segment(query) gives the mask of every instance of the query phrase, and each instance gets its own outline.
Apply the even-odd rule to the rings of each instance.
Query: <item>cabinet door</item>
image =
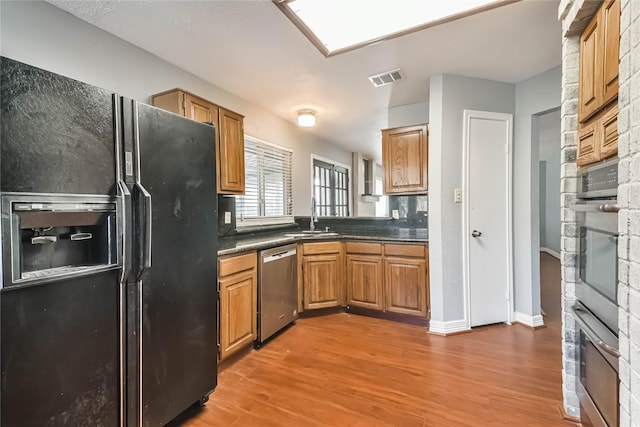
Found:
[[[618,107],[617,105],[613,105],[609,110],[600,120],[600,126],[602,134],[600,148],[600,159],[604,160],[609,157],[616,155],[618,152],[618,131],[617,127]]]
[[[218,193],[225,194],[244,194],[245,188],[244,145],[243,116],[220,107],[219,112],[219,127],[218,150],[217,156],[218,162]]]
[[[185,106],[185,117],[201,122],[214,122],[214,115],[217,119],[218,112],[216,106],[202,99],[186,93],[184,94],[185,100],[184,104]]]
[[[346,261],[347,279],[346,277],[347,297],[347,304],[357,306],[379,310],[383,310],[382,291],[383,291],[382,262],[381,256],[368,256],[348,255]]]
[[[428,190],[428,138],[426,125],[383,130],[383,162],[384,190],[385,194],[400,194],[423,193]]]
[[[313,309],[340,306],[342,302],[341,269],[340,266],[341,256],[338,254],[329,254],[327,255],[320,255],[304,256],[303,262],[304,290],[304,309]]]
[[[620,0],[606,0],[602,7],[601,21],[603,40],[603,94],[602,105],[604,105],[612,99],[618,94],[619,55],[620,35]]]
[[[256,307],[257,295],[257,281],[256,270],[252,269],[220,279],[220,341],[221,345],[220,354],[221,360],[243,347],[253,342],[256,336],[257,311]]]
[[[600,160],[600,135],[598,131],[599,124],[598,120],[584,127],[579,134],[578,139],[577,166],[583,166]]]
[[[385,272],[385,308],[387,311],[421,316],[426,316],[427,312],[426,291],[426,259],[395,258],[386,258],[384,266]]]
[[[603,79],[602,60],[600,57],[602,54],[601,36],[599,14],[597,14],[581,35],[580,44],[580,63],[579,86],[579,118],[581,122],[586,121],[600,106],[602,102],[602,83]]]

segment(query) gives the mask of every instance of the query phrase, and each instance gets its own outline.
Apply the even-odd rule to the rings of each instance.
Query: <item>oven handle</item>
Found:
[[[618,213],[620,209],[616,204],[612,203],[603,203],[601,204],[574,204],[570,206],[570,209],[577,212],[590,212],[613,213]]]
[[[576,304],[575,304],[570,308],[574,314],[576,319],[580,326],[589,337],[591,341],[597,345],[601,349],[607,353],[617,358],[619,358],[621,354],[618,350],[612,347],[599,338],[597,334],[587,323],[583,318],[583,315],[579,313],[587,313],[586,311]]]
[[[616,204],[612,204],[607,203],[598,205],[598,211],[606,213],[618,213],[620,209]]]

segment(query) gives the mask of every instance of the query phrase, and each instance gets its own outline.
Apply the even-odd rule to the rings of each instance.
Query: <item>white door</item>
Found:
[[[469,327],[510,321],[511,277],[511,167],[512,115],[464,110],[465,179],[465,207],[464,236],[463,243],[466,251],[465,276],[467,295],[467,310]]]

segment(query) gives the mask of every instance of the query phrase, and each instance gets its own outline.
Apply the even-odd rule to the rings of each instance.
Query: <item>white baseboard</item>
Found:
[[[445,335],[462,332],[470,330],[467,326],[467,322],[463,319],[458,320],[450,321],[440,321],[430,320],[429,327],[429,332],[436,334]]]
[[[542,315],[535,315],[533,316],[518,312],[514,312],[513,321],[517,322],[530,327],[535,328],[544,326],[544,321]]]
[[[558,259],[562,258],[561,257],[560,253],[557,252],[551,249],[544,247],[540,247],[540,252],[544,252]]]

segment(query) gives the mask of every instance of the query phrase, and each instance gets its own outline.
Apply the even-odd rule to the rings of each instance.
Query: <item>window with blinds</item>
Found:
[[[236,204],[237,226],[262,225],[260,224],[293,222],[292,169],[292,154],[291,150],[245,135],[245,194],[236,198]]]

